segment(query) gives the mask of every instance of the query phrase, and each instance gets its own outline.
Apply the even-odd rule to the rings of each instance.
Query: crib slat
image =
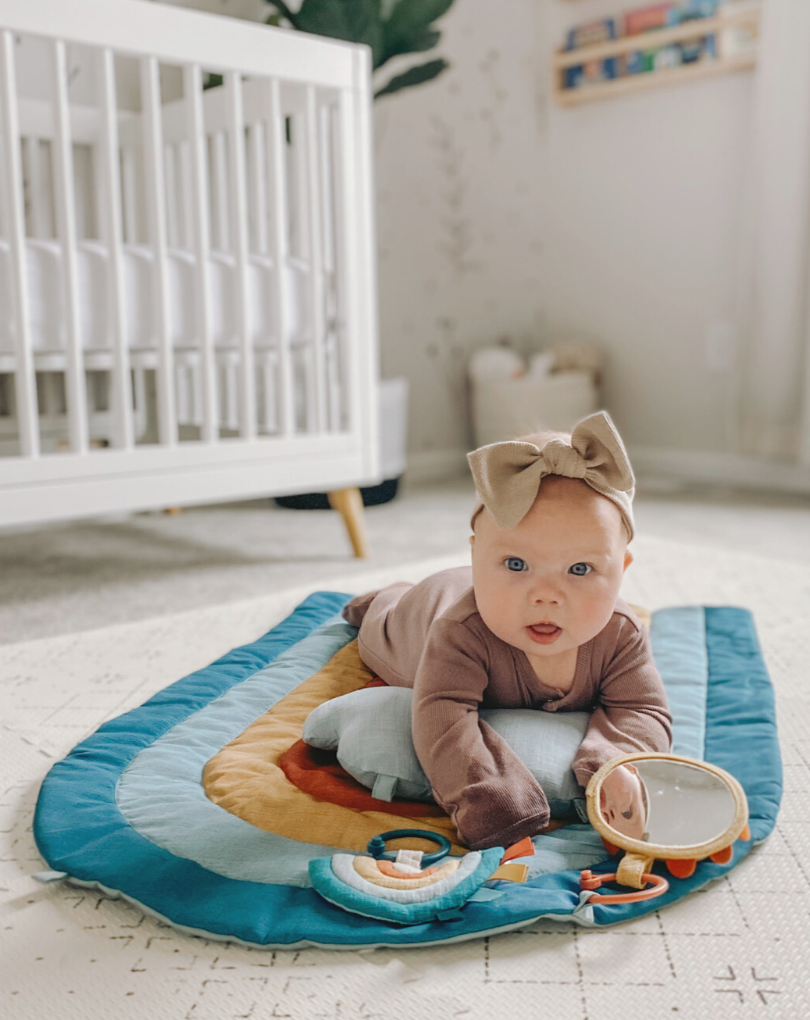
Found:
[[[0,158],[3,162],[3,174],[4,224],[7,230],[10,247],[15,330],[15,388],[21,453],[23,457],[39,457],[40,451],[36,389],[31,336],[25,227],[23,208],[23,194],[14,52],[14,34],[3,30],[0,40],[0,102],[2,106],[0,117]]]
[[[23,141],[28,171],[30,208],[31,212],[31,233],[34,238],[49,238],[49,225],[47,221],[47,205],[44,181],[41,141],[38,137],[26,136]]]
[[[256,434],[255,368],[250,317],[250,296],[248,272],[248,241],[244,121],[241,74],[229,72],[224,76],[227,104],[230,206],[235,267],[237,338],[240,351],[239,386],[239,431],[242,438],[254,438]]]
[[[217,250],[226,251],[229,247],[229,233],[226,170],[226,145],[223,131],[218,131],[211,136],[211,169],[214,240],[214,246]]]
[[[366,437],[367,449],[373,450],[378,443],[377,314],[375,271],[370,258],[374,250],[373,223],[368,195],[372,194],[371,159],[371,106],[363,97],[342,91],[339,102],[340,129],[336,135],[335,169],[337,218],[336,246],[339,340],[347,346],[351,344],[352,355],[345,360],[343,394],[345,428]],[[365,55],[358,58],[359,79],[365,81],[370,77],[369,61]]]
[[[154,306],[159,358],[159,367],[157,384],[158,400],[158,429],[160,444],[172,446],[177,443],[177,425],[174,380],[174,364],[169,309],[169,273],[166,234],[166,212],[160,89],[158,60],[152,56],[140,59],[140,71],[145,167],[145,188],[150,240],[153,255]]]
[[[326,398],[324,353],[323,235],[321,177],[319,167],[321,156],[320,147],[318,110],[316,88],[308,86],[306,92],[306,184],[308,197],[309,255],[309,296],[312,319],[312,332],[310,354],[307,364],[307,431],[323,432],[326,428]]]
[[[322,189],[324,244],[324,284],[325,296],[324,305],[326,317],[324,346],[326,363],[326,377],[328,408],[328,429],[334,433],[340,430],[342,417],[340,315],[340,280],[337,270],[337,237],[339,230],[335,193],[337,177],[338,147],[338,108],[329,103],[322,107],[320,120],[321,140],[321,157],[320,161]]]
[[[53,143],[54,186],[58,238],[60,243],[67,351],[66,391],[70,442],[73,452],[85,453],[88,449],[88,418],[79,305],[78,265],[71,134],[69,105],[67,91],[67,61],[65,44],[60,39],[52,42],[52,98],[55,116],[55,131]]]
[[[288,194],[285,169],[286,132],[281,103],[281,93],[279,80],[274,78],[266,83],[268,117],[266,130],[268,185],[273,226],[270,243],[276,287],[275,325],[278,347],[279,412],[278,419],[282,436],[291,436],[295,430],[293,371],[290,347],[290,323],[289,294],[286,284],[288,252],[287,209]]]
[[[195,257],[195,292],[197,332],[201,363],[200,377],[202,389],[202,418],[201,435],[204,442],[214,443],[219,437],[217,418],[217,374],[212,343],[212,317],[210,301],[210,236],[206,155],[206,139],[203,110],[202,74],[199,64],[184,67],[184,88],[189,146],[190,176],[190,213],[187,222],[192,233],[191,241]]]
[[[193,250],[193,212],[194,208],[191,189],[188,185],[192,175],[190,146],[188,142],[182,142],[179,147],[180,172],[182,212],[182,246],[188,250]]]
[[[249,162],[252,202],[249,221],[254,231],[254,251],[265,256],[268,251],[266,169],[265,170],[266,148],[264,124],[261,120],[251,124],[249,134]]]
[[[101,114],[98,153],[102,185],[100,199],[104,237],[108,254],[108,287],[114,356],[112,379],[112,402],[115,425],[114,444],[117,448],[130,449],[134,443],[130,365],[126,318],[123,244],[119,171],[119,148],[114,58],[112,51],[106,48],[97,50],[96,69]]]
[[[333,274],[335,267],[335,240],[334,205],[332,188],[334,168],[333,133],[333,106],[324,103],[320,108],[318,124],[320,141],[319,171],[321,191],[323,241],[322,239],[323,269],[325,274]]]
[[[136,162],[136,156],[132,148],[127,147],[121,150],[121,171],[122,185],[124,238],[126,243],[134,244],[138,242],[137,219]]]
[[[180,248],[178,207],[179,191],[178,187],[177,174],[176,147],[170,143],[164,146],[164,158],[166,189],[167,219],[167,241],[170,248]]]

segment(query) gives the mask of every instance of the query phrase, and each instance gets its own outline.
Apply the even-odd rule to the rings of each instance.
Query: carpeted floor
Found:
[[[391,535],[368,514],[373,536],[385,539],[379,564],[364,565],[338,561],[339,527],[326,523],[297,550],[279,545],[288,570],[286,586],[265,583],[276,561],[261,552],[245,566],[231,550],[221,577],[215,561],[202,566],[183,590],[173,569],[144,569],[149,592],[176,585],[178,615],[168,614],[166,598],[140,595],[127,609],[134,621],[88,630],[89,618],[71,606],[97,606],[97,623],[120,611],[127,581],[113,578],[71,593],[62,576],[47,595],[31,587],[27,613],[17,617],[21,632],[51,635],[0,647],[2,797],[0,803],[0,1015],[11,1020],[113,1018],[124,1020],[262,1020],[266,1017],[407,1020],[433,1015],[485,1020],[502,1016],[563,1017],[575,1020],[656,1020],[666,1017],[770,1017],[794,1020],[810,1014],[810,987],[804,962],[810,934],[810,837],[810,701],[806,688],[810,655],[807,511],[800,502],[744,502],[722,495],[702,508],[692,497],[640,501],[636,561],[627,576],[624,595],[651,608],[684,603],[737,604],[752,608],[777,694],[787,790],[774,836],[720,883],[642,921],[599,933],[546,924],[485,940],[411,951],[265,953],[177,934],[118,901],[59,885],[40,888],[29,876],[41,867],[29,829],[38,786],[50,763],[103,721],[137,705],[156,690],[275,624],[304,593],[322,587],[359,591],[399,577],[418,577],[464,558],[464,542],[429,559],[412,555],[437,539],[439,504],[447,509],[447,536],[469,510],[469,492],[435,490],[420,510],[418,493],[387,510],[425,530]],[[196,513],[125,524],[174,561],[177,555],[166,534],[182,523],[193,545]],[[48,602],[71,617],[71,633],[37,609]],[[257,594],[248,600],[234,578],[244,570],[253,574]],[[91,574],[105,557],[86,540]],[[7,586],[2,620],[14,617],[14,600]],[[326,565],[314,553],[320,542],[334,551]],[[220,547],[233,550],[235,535],[220,533]]]
[[[335,512],[284,510],[267,500],[193,508],[175,516],[160,512],[135,514],[115,520],[73,522],[47,528],[0,533],[0,643],[67,633],[174,613],[190,608],[218,605],[301,586],[322,587],[338,577],[352,577],[367,571],[448,554],[465,555],[472,490],[464,481],[417,491],[365,512],[373,558],[366,562],[354,560],[341,519]]]

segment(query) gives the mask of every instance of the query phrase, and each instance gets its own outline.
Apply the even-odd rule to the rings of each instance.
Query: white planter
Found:
[[[381,467],[383,481],[399,478],[403,474],[406,464],[408,409],[409,383],[404,376],[380,381],[380,421]]]
[[[598,395],[592,372],[582,370],[572,370],[540,376],[527,373],[518,378],[472,378],[471,383],[473,428],[476,447],[508,439],[543,429],[570,432],[578,421],[597,410]]]

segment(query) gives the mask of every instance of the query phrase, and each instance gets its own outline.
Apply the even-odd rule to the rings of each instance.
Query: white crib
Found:
[[[367,48],[137,0],[0,0],[0,526],[111,512],[320,490],[332,492],[344,516],[361,506],[356,486],[378,481],[377,359],[370,130],[370,67]],[[203,90],[209,74],[221,75],[222,84]]]

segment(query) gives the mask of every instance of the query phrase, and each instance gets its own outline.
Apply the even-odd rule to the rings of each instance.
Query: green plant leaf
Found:
[[[297,25],[301,30],[355,42],[365,42],[367,34],[379,20],[377,6],[372,0],[304,0],[297,16]]]
[[[295,16],[294,27],[302,31],[342,40],[368,44],[372,50],[373,65],[376,66],[382,54],[382,26],[380,18],[380,0],[305,0]],[[270,0],[273,4],[277,0]]]
[[[383,51],[379,66],[395,55],[429,49],[429,45],[414,46],[414,41],[426,38],[425,34],[428,30],[428,26],[447,11],[454,0],[399,0],[388,18],[383,24]],[[440,33],[436,33],[435,41],[430,45],[435,45],[440,37]]]
[[[267,0],[268,3],[279,11],[294,27],[298,27],[296,23],[297,17],[289,8],[283,0]],[[271,23],[269,17],[267,23]]]
[[[455,0],[399,0],[384,23],[386,34],[408,34],[420,28],[426,27],[443,15],[452,5]]]
[[[417,65],[400,74],[395,76],[381,89],[374,93],[374,99],[393,93],[402,89],[424,83],[435,78],[451,65],[443,58],[439,58],[421,65]]]
[[[421,29],[408,36],[402,36],[394,42],[394,49],[390,44],[386,46],[382,58],[377,66],[381,66],[394,56],[408,53],[421,52],[431,49],[438,43],[441,37],[441,32],[429,29]],[[384,36],[384,46],[387,44]]]

